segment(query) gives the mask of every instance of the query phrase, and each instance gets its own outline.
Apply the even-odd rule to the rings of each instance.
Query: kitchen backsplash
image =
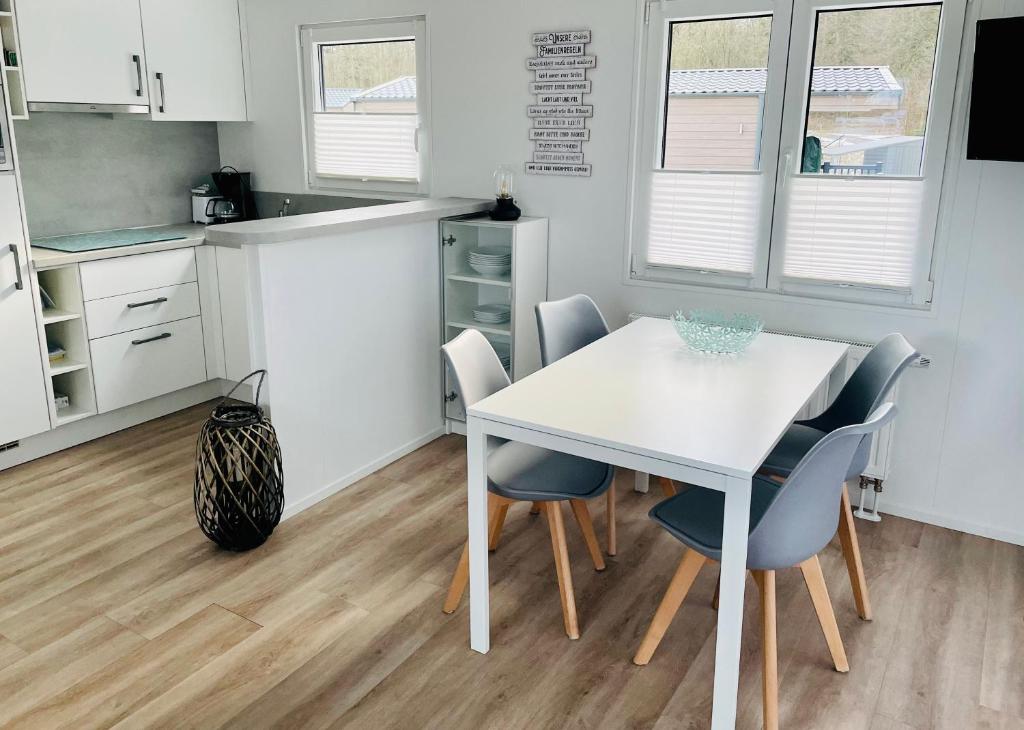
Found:
[[[161,122],[96,114],[32,112],[30,119],[14,123],[30,231],[33,237],[116,228],[188,222],[191,217],[190,187],[220,165],[216,122]]]
[[[287,215],[294,215],[360,207],[365,207],[396,202],[392,200],[381,200],[327,195],[270,192],[254,190],[256,204],[260,217],[267,218],[276,216],[283,206],[284,198],[290,200],[287,210]]]

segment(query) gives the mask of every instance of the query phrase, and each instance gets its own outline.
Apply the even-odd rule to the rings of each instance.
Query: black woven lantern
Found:
[[[264,543],[280,521],[284,502],[282,457],[275,431],[259,405],[259,396],[266,370],[258,370],[243,378],[214,409],[202,428],[198,441],[194,496],[196,516],[200,527],[206,536],[223,548],[236,551],[250,550]],[[255,375],[260,376],[254,405],[227,401],[240,385]]]

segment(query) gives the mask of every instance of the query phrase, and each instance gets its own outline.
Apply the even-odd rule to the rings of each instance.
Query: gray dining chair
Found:
[[[542,365],[547,366],[568,355],[606,336],[610,331],[605,319],[594,301],[586,294],[578,294],[559,300],[537,303],[536,310]]]
[[[586,501],[600,496],[610,489],[614,473],[611,467],[594,461],[513,441],[490,439],[488,446],[488,547],[495,551],[509,507],[518,502],[538,503],[546,516],[550,534],[563,612],[565,631],[571,640],[580,637],[561,503],[568,502],[582,533],[596,571],[604,570],[605,566]],[[468,329],[441,348],[458,396],[467,407],[508,386],[510,381],[490,343],[478,330]],[[464,547],[443,608],[445,613],[453,613],[459,604],[468,580],[468,541]]]
[[[535,308],[540,344],[542,366],[547,366],[606,336],[610,331],[606,321],[595,302],[586,294],[577,294],[563,299],[538,303]],[[614,488],[607,491],[607,552],[611,557],[617,554],[616,502]],[[662,488],[668,497],[676,492],[670,480],[662,479]]]
[[[788,476],[799,462],[826,434],[844,426],[860,423],[884,402],[900,376],[919,354],[901,334],[895,333],[885,337],[870,350],[829,408],[817,417],[793,423],[759,470],[780,479]],[[848,489],[846,482],[857,480],[866,469],[870,459],[871,439],[865,439],[852,459],[841,494],[841,507],[838,531],[858,613],[863,620],[871,620],[872,613]]]
[[[800,567],[836,670],[843,673],[850,670],[817,555],[833,537],[839,509],[839,495],[855,452],[895,416],[895,406],[887,402],[870,414],[863,423],[845,426],[829,433],[813,445],[794,468],[781,486],[765,476],[755,476],[752,482],[747,564],[760,591],[763,635],[763,699],[764,727],[773,730],[778,728],[778,692],[775,583],[775,571],[794,566]],[[705,562],[721,560],[721,539],[724,520],[724,493],[701,488],[692,488],[656,505],[648,515],[688,548],[677,569],[633,660],[636,665],[647,665]]]

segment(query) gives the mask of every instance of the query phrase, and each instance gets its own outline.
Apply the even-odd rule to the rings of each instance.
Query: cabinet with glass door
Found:
[[[467,329],[478,329],[493,346],[512,381],[522,378],[540,368],[540,350],[534,309],[536,304],[547,299],[548,223],[546,218],[523,218],[510,222],[500,222],[478,217],[445,220],[440,223],[440,238],[442,282],[442,338],[446,343]],[[443,406],[448,430],[464,432],[465,407],[459,398],[449,375],[445,369],[443,380]]]

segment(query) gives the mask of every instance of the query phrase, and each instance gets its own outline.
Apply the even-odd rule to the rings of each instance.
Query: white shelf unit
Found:
[[[509,375],[514,382],[540,368],[540,350],[534,310],[535,305],[547,299],[548,222],[546,218],[522,218],[513,222],[496,222],[484,217],[470,217],[440,221],[442,287],[442,336],[446,343],[466,329],[478,329],[492,344],[509,348],[511,357]],[[498,277],[481,275],[471,269],[468,262],[469,252],[480,246],[505,246],[512,250],[512,262],[510,274]],[[443,406],[449,429],[462,432],[465,419],[465,411],[445,370],[443,388]],[[511,306],[510,322],[498,324],[475,322],[472,308],[484,303],[503,303]]]
[[[14,0],[0,0],[0,35],[3,51],[15,51],[18,65],[14,66],[7,66],[5,55],[0,55],[0,73],[4,75],[3,86],[8,96],[13,120],[19,120],[28,119],[28,113],[24,79],[21,66],[22,60],[16,21],[16,11]]]
[[[56,308],[44,309],[40,300],[41,322],[47,344],[58,344],[66,350],[64,358],[56,362],[47,362],[47,388],[52,426],[57,427],[96,414],[96,404],[89,341],[83,316],[84,308],[79,267],[75,264],[37,272],[37,283],[54,301]],[[69,396],[69,406],[58,410],[55,403],[55,392]]]

